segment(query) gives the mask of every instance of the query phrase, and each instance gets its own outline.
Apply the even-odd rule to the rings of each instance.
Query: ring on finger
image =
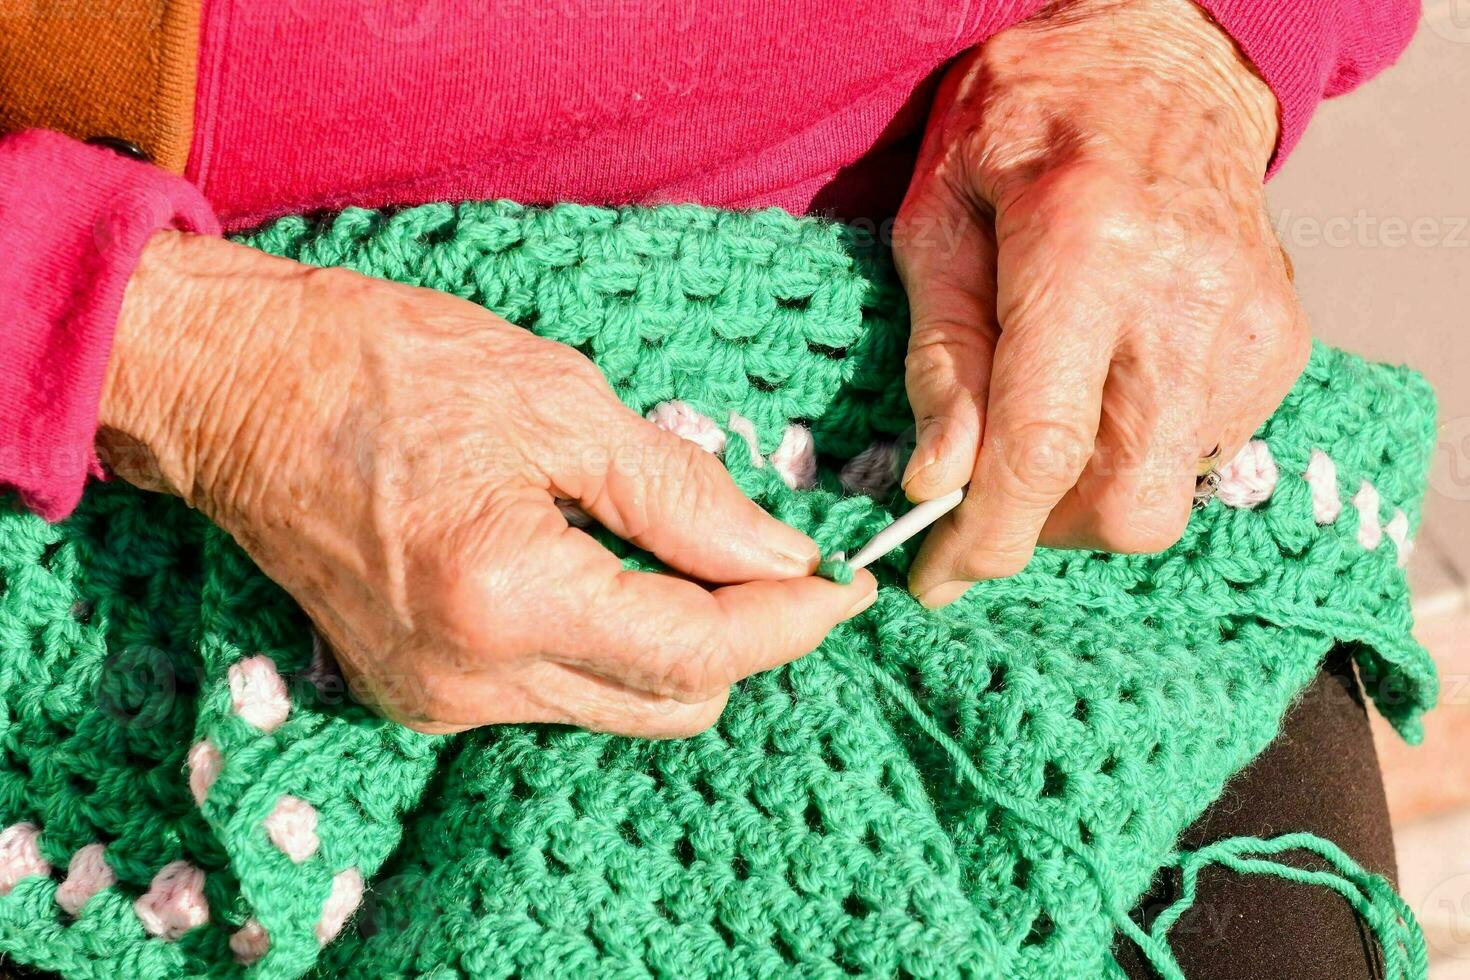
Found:
[[[1209,453],[1201,457],[1196,466],[1196,481],[1193,500],[1193,509],[1202,510],[1215,495],[1220,485],[1220,478],[1216,467],[1218,463],[1221,450],[1218,444]]]

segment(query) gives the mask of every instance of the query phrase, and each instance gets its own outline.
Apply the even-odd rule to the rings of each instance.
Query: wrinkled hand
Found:
[[[331,645],[353,689],[389,716],[421,731],[448,732],[493,722],[560,722],[636,735],[673,736],[701,731],[719,716],[732,681],[810,652],[833,625],[872,602],[875,584],[865,573],[847,588],[810,576],[818,557],[815,544],[741,496],[716,458],[650,424],[619,403],[594,366],[569,348],[534,336],[461,299],[335,270],[314,270],[225,242],[164,232],[152,239],[128,290],[103,397],[99,449],[118,474],[138,484],[179,494],[231,533],[267,574],[293,595]],[[613,555],[566,521],[554,503],[572,498],[609,529],[698,580],[731,585],[709,589],[679,576],[625,571]]]
[[[930,499],[969,483],[966,501],[929,534],[911,572],[910,586],[927,606],[944,605],[978,580],[1010,575],[1026,565],[1036,545],[1142,552],[1162,550],[1178,539],[1188,518],[1198,462],[1216,446],[1228,461],[1277,406],[1305,364],[1311,344],[1284,254],[1269,227],[1261,181],[1276,140],[1276,100],[1224,34],[1189,0],[1074,0],[1000,34],[953,65],[937,94],[920,159],[895,229],[895,253],[913,308],[906,381],[917,424],[917,446],[903,480],[911,500]]]

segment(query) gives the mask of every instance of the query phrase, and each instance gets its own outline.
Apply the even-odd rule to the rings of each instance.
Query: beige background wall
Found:
[[[1438,389],[1445,435],[1413,571],[1421,601],[1443,596],[1454,585],[1462,597],[1470,577],[1470,0],[1426,0],[1425,16],[1409,50],[1397,65],[1355,92],[1322,105],[1298,149],[1267,188],[1273,220],[1296,266],[1299,289],[1319,337],[1378,359],[1408,363],[1427,374]]]
[[[1470,0],[1425,0],[1425,15],[1411,47],[1400,63],[1356,92],[1321,107],[1301,146],[1267,190],[1273,217],[1298,271],[1298,287],[1320,338],[1381,360],[1409,363],[1429,376],[1441,396],[1441,439],[1426,515],[1410,570],[1416,597],[1417,633],[1439,663],[1442,681],[1441,705],[1430,717],[1424,746],[1411,749],[1381,727],[1380,754],[1396,826],[1402,892],[1415,909],[1429,939],[1433,980],[1470,980]]]

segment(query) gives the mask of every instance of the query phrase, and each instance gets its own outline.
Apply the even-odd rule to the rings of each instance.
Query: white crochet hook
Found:
[[[879,557],[891,551],[932,525],[959,505],[965,495],[962,487],[941,497],[920,503],[880,531],[847,562],[854,569],[864,568]],[[844,556],[839,552],[834,558],[842,560]]]

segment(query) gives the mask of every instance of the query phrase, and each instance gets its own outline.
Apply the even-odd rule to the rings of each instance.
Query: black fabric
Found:
[[[1333,841],[1366,868],[1396,881],[1397,870],[1383,785],[1363,697],[1347,650],[1333,652],[1316,680],[1289,712],[1280,735],[1253,765],[1233,778],[1222,797],[1184,834],[1180,847],[1190,849],[1237,834],[1266,837],[1306,830]],[[1262,876],[1243,876],[1217,867],[1202,871],[1197,901],[1170,931],[1169,942],[1188,980],[1376,980],[1382,976],[1380,951],[1347,902],[1329,890]],[[1135,910],[1133,918],[1145,925],[1177,896],[1178,875],[1166,872]],[[1132,944],[1120,939],[1114,954],[1130,980],[1152,980],[1156,975]],[[1295,862],[1304,867],[1322,866],[1317,859],[1298,854]]]

